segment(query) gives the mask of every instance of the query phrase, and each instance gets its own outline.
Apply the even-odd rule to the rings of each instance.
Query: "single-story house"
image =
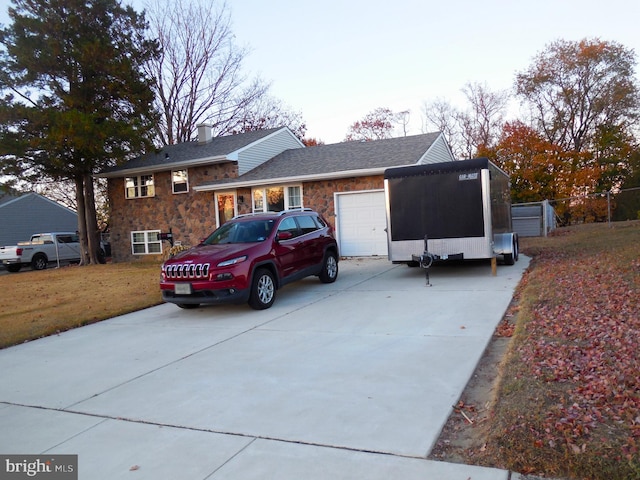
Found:
[[[97,176],[108,179],[108,196],[111,208],[110,233],[113,261],[126,261],[160,255],[167,247],[158,236],[171,230],[174,240],[186,245],[194,245],[224,222],[238,214],[308,207],[320,212],[335,228],[342,256],[374,256],[387,254],[385,205],[383,173],[386,167],[443,162],[455,160],[442,134],[434,133],[366,142],[351,142],[307,147],[286,127],[218,137],[211,137],[211,127],[202,124],[198,128],[198,140],[164,147],[160,150],[104,171]]]
[[[31,235],[36,233],[70,231],[75,232],[78,227],[78,218],[76,212],[56,202],[36,193],[17,194],[0,189],[0,246],[16,245],[20,241],[30,240]]]

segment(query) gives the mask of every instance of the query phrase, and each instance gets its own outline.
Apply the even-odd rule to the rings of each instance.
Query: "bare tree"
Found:
[[[405,110],[395,114],[396,118],[396,123],[397,123],[401,126],[403,134],[403,136],[407,136],[407,128],[410,121],[410,110]]]
[[[506,109],[509,98],[506,92],[500,91],[491,91],[486,84],[482,84],[477,83],[467,83],[462,90],[470,104],[470,116],[472,127],[472,142],[476,148],[481,146],[490,147],[496,142],[502,128]]]
[[[422,129],[424,133],[435,130],[442,133],[453,153],[457,157],[464,156],[464,150],[461,146],[458,119],[461,112],[454,107],[445,98],[438,98],[432,101],[425,101],[423,104],[423,125]]]
[[[161,119],[157,128],[157,138],[163,144],[181,143],[192,139],[197,125],[205,122],[212,125],[215,134],[232,132],[241,125],[244,113],[267,92],[269,86],[258,79],[249,80],[242,72],[242,64],[248,52],[235,44],[227,4],[219,1],[189,0],[177,0],[170,2],[156,0],[146,7],[151,37],[157,38],[162,50],[161,56],[147,65],[147,74],[155,79],[156,107],[161,112]]]
[[[434,128],[443,133],[456,157],[467,158],[473,157],[481,146],[490,147],[496,142],[500,134],[504,119],[506,108],[509,98],[506,92],[492,92],[486,85],[475,83],[467,83],[462,90],[470,104],[466,110],[458,109],[445,99],[440,98],[423,104],[423,113],[425,120],[423,130]]]
[[[457,150],[461,158],[474,158],[478,145],[476,142],[476,131],[473,116],[468,112],[458,111],[455,118],[458,127],[457,131],[458,137],[456,142],[457,146]]]
[[[269,95],[265,94],[252,103],[246,111],[239,113],[237,125],[228,133],[239,133],[277,127],[286,126],[302,141],[305,136],[307,127],[300,112],[295,112],[280,100]]]

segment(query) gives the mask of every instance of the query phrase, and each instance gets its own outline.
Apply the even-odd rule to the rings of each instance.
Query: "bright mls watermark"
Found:
[[[78,455],[4,455],[0,454],[0,480],[38,479],[57,480],[78,480]]]

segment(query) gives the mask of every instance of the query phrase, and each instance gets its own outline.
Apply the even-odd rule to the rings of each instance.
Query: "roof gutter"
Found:
[[[278,185],[283,184],[311,181],[331,180],[344,178],[359,177],[375,175],[382,175],[388,167],[376,167],[378,168],[356,170],[352,170],[319,174],[313,174],[262,179],[240,181],[230,181],[221,183],[201,185],[192,187],[194,191],[201,192],[227,189],[234,188],[240,188],[258,186]]]

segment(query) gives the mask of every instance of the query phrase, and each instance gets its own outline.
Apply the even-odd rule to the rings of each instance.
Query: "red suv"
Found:
[[[317,213],[309,209],[298,209],[279,212],[241,215],[222,225],[200,244],[169,259],[162,266],[162,278],[160,283],[163,299],[184,308],[195,308],[202,304],[227,303],[248,303],[253,309],[265,309],[270,307],[275,300],[276,290],[291,282],[313,275],[318,276],[322,283],[333,283],[338,275],[338,247],[331,226]]]

